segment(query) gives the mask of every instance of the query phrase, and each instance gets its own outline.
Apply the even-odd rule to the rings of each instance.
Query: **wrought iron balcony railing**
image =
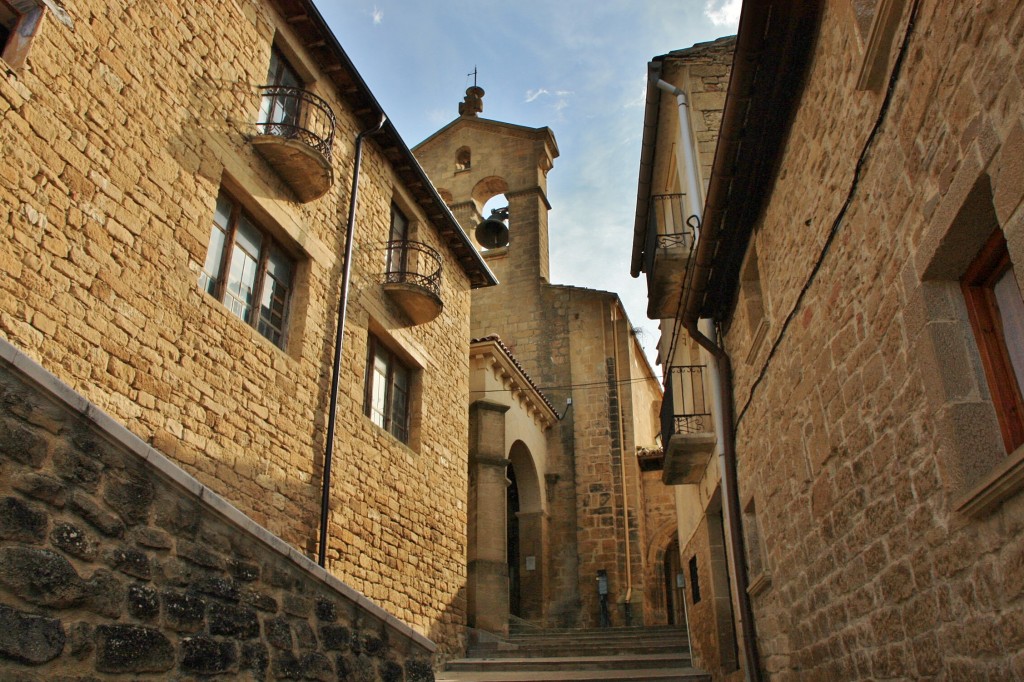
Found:
[[[709,405],[705,396],[703,376],[705,365],[688,365],[686,366],[670,366],[666,382],[661,414],[662,440],[666,447],[673,436],[713,432],[713,426]]]
[[[329,162],[331,158],[336,124],[335,114],[326,101],[311,93],[299,88],[277,85],[267,85],[260,88],[263,100],[257,127],[258,133],[301,142],[321,153]]]
[[[384,282],[394,284],[411,284],[427,290],[435,296],[440,297],[440,284],[442,268],[442,260],[437,251],[422,243],[406,240],[387,242],[387,267]]]
[[[443,307],[440,292],[442,268],[442,260],[437,251],[426,245],[415,241],[401,240],[387,242],[387,267],[383,277],[384,289],[415,324],[421,324],[434,319],[439,315]]]
[[[666,256],[669,250],[688,253],[696,243],[699,231],[695,217],[686,215],[686,194],[676,194],[652,195],[648,212],[648,225],[644,253],[644,270],[647,275],[649,288],[653,282],[658,264],[659,256]]]

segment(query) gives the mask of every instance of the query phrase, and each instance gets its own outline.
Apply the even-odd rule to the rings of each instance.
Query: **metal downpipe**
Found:
[[[332,372],[329,410],[324,461],[320,519],[318,563],[321,567],[325,567],[327,547],[327,533],[331,474],[337,417],[337,405],[348,297],[350,285],[351,260],[362,152],[362,146],[365,138],[382,130],[387,118],[382,112],[380,122],[374,127],[360,132],[356,138],[355,144],[354,165],[342,268],[342,279],[335,342],[335,348]]]

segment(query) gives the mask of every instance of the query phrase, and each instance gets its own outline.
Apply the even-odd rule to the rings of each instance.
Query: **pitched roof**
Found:
[[[373,128],[379,123],[383,109],[351,61],[311,0],[270,0],[291,28],[308,53],[332,82],[341,98],[347,102],[351,111],[363,130]],[[410,191],[421,209],[452,251],[474,288],[495,285],[497,281],[472,242],[450,211],[389,119],[380,133],[372,139],[381,149],[402,182]]]

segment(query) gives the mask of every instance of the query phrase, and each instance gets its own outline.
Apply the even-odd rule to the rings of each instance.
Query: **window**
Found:
[[[299,127],[300,109],[301,99],[284,88],[302,88],[302,83],[297,73],[277,48],[272,48],[266,86],[277,86],[267,89],[262,99],[259,121],[263,128],[263,134],[271,134],[286,137],[294,137]]]
[[[1002,230],[997,228],[961,278],[961,284],[970,320],[1007,452],[1011,452],[1024,443],[1024,402],[1021,395],[1021,387],[1024,383],[1024,303]]]
[[[697,558],[694,554],[690,559],[688,563],[688,567],[690,582],[692,602],[694,604],[701,602],[701,597],[698,572]]]
[[[411,370],[372,334],[369,338],[369,346],[366,373],[366,388],[364,412],[373,422],[393,435],[404,443],[409,443],[409,399]]]
[[[199,278],[199,286],[226,305],[229,310],[279,347],[284,348],[288,304],[295,267],[294,262],[277,242],[259,228],[250,215],[243,210],[238,202],[222,191],[218,198],[212,226],[206,260]]]
[[[401,273],[408,272],[407,262],[408,254],[407,246],[409,221],[393,203],[391,209],[391,219],[387,257],[387,273]]]
[[[746,261],[741,270],[741,286],[742,308],[745,313],[750,341],[746,362],[749,364],[753,362],[761,348],[768,328],[768,321],[766,315],[756,245],[752,239],[749,246]]]
[[[43,6],[36,0],[0,0],[0,55],[7,64],[14,68],[19,68],[23,64],[28,51],[29,44],[37,29],[43,12]]]
[[[468,147],[461,147],[456,152],[456,159],[455,166],[457,171],[466,170],[471,169],[471,149]]]

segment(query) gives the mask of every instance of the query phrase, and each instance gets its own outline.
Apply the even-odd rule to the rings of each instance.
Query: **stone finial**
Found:
[[[475,85],[468,88],[463,102],[459,104],[458,109],[460,116],[475,116],[483,110],[482,98],[485,93],[483,89]]]

